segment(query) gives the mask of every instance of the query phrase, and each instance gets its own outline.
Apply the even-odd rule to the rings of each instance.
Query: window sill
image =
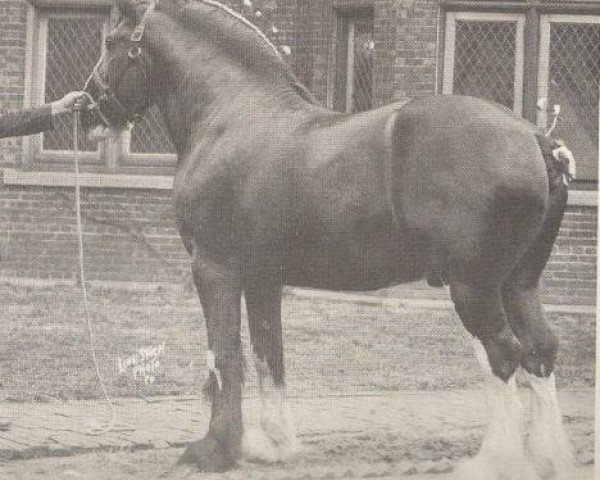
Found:
[[[111,0],[29,0],[29,2],[36,7],[65,7],[63,6],[72,7],[112,7],[113,1]]]
[[[173,176],[151,175],[121,174],[81,173],[79,177],[80,186],[91,188],[147,189],[166,190],[172,190],[173,186]],[[63,187],[74,187],[76,178],[74,173],[68,172],[23,171],[12,168],[4,169],[3,181],[4,185],[40,186]]]

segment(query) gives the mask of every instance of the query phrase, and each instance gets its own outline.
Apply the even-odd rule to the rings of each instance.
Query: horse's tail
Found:
[[[545,164],[548,177],[549,189],[549,200],[543,222],[534,240],[512,273],[510,281],[519,283],[522,287],[531,288],[536,286],[549,259],[566,209],[568,197],[568,187],[565,177],[564,165],[553,156],[554,145],[553,141],[541,135],[536,135]]]
[[[527,371],[540,377],[545,377],[553,371],[555,359],[558,351],[558,337],[544,319],[544,315],[539,288],[539,280],[551,254],[566,208],[568,196],[568,186],[565,179],[564,166],[554,156],[554,143],[539,135],[538,141],[545,164],[548,178],[549,196],[545,214],[536,235],[506,280],[503,286],[503,302],[512,328],[519,339],[523,348],[520,363]]]

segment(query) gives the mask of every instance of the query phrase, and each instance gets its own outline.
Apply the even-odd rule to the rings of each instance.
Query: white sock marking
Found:
[[[215,356],[212,350],[208,350],[206,356],[206,363],[209,373],[214,373],[217,380],[219,391],[223,390],[222,389],[222,381],[221,374],[219,370],[216,366],[216,361]]]
[[[474,338],[474,345],[476,356],[484,373],[488,409],[491,413],[487,431],[480,450],[476,457],[466,462],[459,467],[457,478],[464,480],[488,478],[495,480],[535,480],[537,476],[525,456],[522,426],[522,407],[518,397],[516,383],[514,375],[506,383],[493,374],[485,349],[479,340]]]
[[[571,446],[564,430],[556,393],[554,373],[544,378],[528,374],[532,387],[531,398],[532,421],[529,442],[529,447],[537,471],[544,478],[556,478],[565,479],[570,478],[574,462]]]
[[[288,460],[298,451],[299,447],[286,393],[284,387],[276,387],[267,362],[254,355],[254,359],[259,382],[259,389],[261,404],[260,424],[258,428],[245,431],[242,445],[244,456],[250,460],[272,463]]]

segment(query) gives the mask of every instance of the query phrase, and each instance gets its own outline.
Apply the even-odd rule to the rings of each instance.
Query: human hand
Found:
[[[61,99],[51,103],[51,111],[53,115],[57,115],[65,113],[70,113],[80,109],[84,106],[87,100],[87,96],[84,92],[74,91],[67,94]]]

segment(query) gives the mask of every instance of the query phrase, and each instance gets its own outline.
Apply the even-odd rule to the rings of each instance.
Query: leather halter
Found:
[[[107,127],[112,127],[116,125],[133,124],[141,120],[142,115],[126,107],[113,90],[101,76],[99,69],[105,58],[104,52],[86,82],[83,90],[86,94],[89,102],[87,107],[96,117],[99,121]],[[122,81],[124,74],[135,62],[139,62],[143,76],[147,77],[143,59],[141,43],[145,30],[147,16],[155,9],[155,3],[151,3],[146,10],[140,22],[134,29],[130,37],[131,46],[127,54],[129,61],[120,74],[120,81]]]

